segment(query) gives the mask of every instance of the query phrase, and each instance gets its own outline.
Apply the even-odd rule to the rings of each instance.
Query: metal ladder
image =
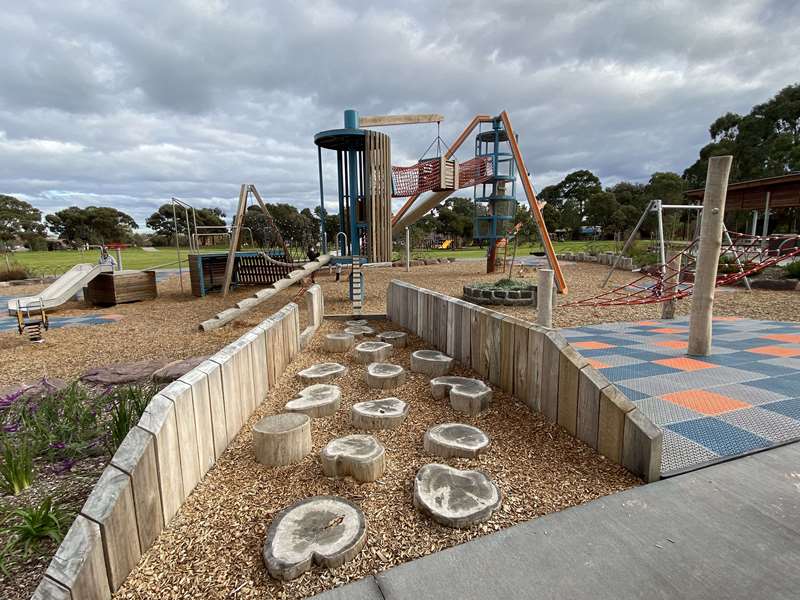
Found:
[[[354,315],[362,315],[364,294],[364,284],[360,258],[358,255],[352,255],[352,263],[350,287],[350,295],[352,303],[352,310]]]
[[[49,328],[49,322],[42,299],[38,298],[28,300],[24,309],[18,306],[17,311],[18,330],[21,335],[26,335],[31,342],[44,342],[43,332]],[[38,311],[38,315],[31,316],[31,309]]]

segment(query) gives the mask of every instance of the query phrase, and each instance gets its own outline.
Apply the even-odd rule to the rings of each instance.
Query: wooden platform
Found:
[[[122,270],[111,273],[102,273],[92,280],[85,289],[85,298],[87,303],[97,305],[110,305],[154,299],[157,297],[157,291],[155,271]]]
[[[233,275],[233,285],[252,285],[265,286],[270,285],[286,277],[293,270],[288,267],[268,262],[259,252],[237,252]],[[221,290],[224,282],[227,254],[223,253],[189,255],[189,263],[192,294],[201,298],[210,292]]]

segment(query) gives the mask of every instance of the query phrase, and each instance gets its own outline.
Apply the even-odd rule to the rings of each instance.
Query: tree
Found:
[[[620,207],[613,192],[607,191],[600,191],[591,195],[586,206],[587,225],[600,226],[605,232],[612,223],[614,214]]]
[[[145,224],[159,236],[170,238],[175,234],[175,221],[177,221],[177,233],[187,235],[186,212],[182,207],[175,207],[175,218],[173,218],[173,204],[165,203],[146,220]],[[208,226],[221,227],[218,231],[221,235],[226,232],[223,228],[226,224],[224,219],[225,213],[219,208],[201,208],[189,213],[189,218],[193,226],[195,221],[198,226]],[[214,233],[218,230],[210,230],[206,229],[198,231],[198,233]]]
[[[709,157],[730,154],[734,157],[731,173],[731,182],[785,174],[800,169],[800,83],[785,87],[767,102],[754,106],[749,114],[743,116],[733,113],[727,113],[714,121],[708,129],[712,141],[700,150],[698,160],[684,171],[683,177],[692,189],[704,186]]]
[[[340,225],[339,214],[331,214],[318,205],[314,210],[316,220],[323,220],[324,224],[324,228],[329,248],[333,248],[336,244],[336,240]]]
[[[554,186],[549,186],[542,190],[542,199],[554,204],[556,208],[561,208],[568,200],[572,202],[573,209],[577,211],[580,216],[584,216],[586,205],[591,195],[602,191],[601,181],[589,170],[579,170],[568,174],[563,180]]]
[[[129,215],[116,209],[108,207],[98,207],[90,206],[84,209],[74,206],[45,216],[48,227],[62,239],[71,243],[84,242],[95,244],[114,242],[127,242],[132,238],[133,232],[138,226],[134,219]]]
[[[454,238],[459,238],[461,241],[472,238],[474,222],[474,202],[468,198],[460,197],[456,197],[447,200],[441,205],[437,209],[436,231],[443,235]]]
[[[7,249],[18,239],[32,244],[36,239],[44,238],[45,227],[41,222],[41,212],[29,203],[11,196],[0,194],[0,247]]]
[[[295,206],[283,203],[267,204],[266,205],[272,219],[272,224],[259,206],[254,205],[247,208],[244,218],[244,226],[251,229],[256,243],[264,247],[276,247],[279,234],[287,245],[304,248],[319,241],[319,222],[309,209],[299,212]]]

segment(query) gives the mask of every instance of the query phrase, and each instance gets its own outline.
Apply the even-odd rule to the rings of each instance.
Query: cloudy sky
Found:
[[[310,207],[319,200],[314,132],[340,126],[344,108],[356,108],[363,114],[443,112],[442,137],[451,141],[474,114],[509,110],[538,190],[578,168],[590,168],[608,185],[622,179],[645,181],[654,170],[682,170],[695,160],[712,120],[727,111],[744,112],[800,78],[800,4],[793,0],[708,2],[684,1],[544,1],[266,2],[259,0],[25,0],[0,0],[3,55],[0,65],[0,192],[23,197],[47,213],[72,205],[109,205],[131,213],[139,223],[172,195],[202,206],[220,206],[231,215],[240,183],[254,182],[266,199]],[[436,135],[435,125],[392,128],[394,164],[413,163]],[[471,143],[458,156],[467,159]]]

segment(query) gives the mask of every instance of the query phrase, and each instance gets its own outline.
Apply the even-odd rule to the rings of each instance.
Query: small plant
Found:
[[[493,282],[480,282],[475,284],[474,287],[481,289],[490,289],[517,290],[528,289],[532,285],[527,281],[508,278],[504,278]]]
[[[800,279],[800,261],[794,261],[785,267],[785,270],[788,278],[796,278]]]
[[[14,445],[7,439],[3,445],[3,460],[0,466],[0,475],[2,479],[3,490],[7,493],[15,495],[20,493],[31,486],[33,479],[33,465],[32,454],[27,442],[20,442]]]
[[[12,513],[21,519],[19,523],[9,528],[9,532],[15,536],[14,545],[21,545],[23,549],[23,554],[27,557],[34,546],[47,539],[51,540],[56,543],[60,543],[63,537],[61,522],[62,518],[61,511],[53,503],[52,498],[47,496],[39,506],[16,510]]]
[[[139,420],[156,390],[153,386],[146,385],[144,386],[126,386],[115,390],[111,396],[112,401],[107,444],[109,451],[113,454],[127,435],[130,430]]]
[[[23,280],[29,278],[31,274],[30,270],[26,267],[14,261],[5,262],[5,260],[1,266],[0,264],[0,281],[10,281]]]

